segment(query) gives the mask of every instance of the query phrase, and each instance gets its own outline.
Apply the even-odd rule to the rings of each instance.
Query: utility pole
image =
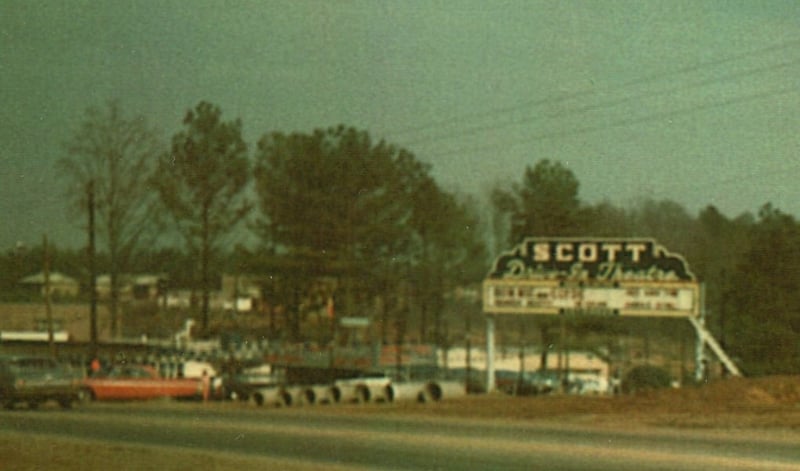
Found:
[[[43,294],[44,298],[47,324],[48,334],[48,342],[50,354],[52,358],[56,358],[56,353],[54,340],[53,323],[51,300],[50,271],[50,261],[48,241],[46,234],[43,237],[43,273],[44,279]]]
[[[88,217],[88,236],[89,242],[88,249],[89,279],[90,301],[90,357],[93,359],[97,357],[98,352],[97,307],[98,303],[96,281],[97,277],[96,260],[95,225],[95,202],[94,181],[90,180],[87,185]]]
[[[517,381],[515,385],[515,393],[519,394],[525,382],[525,318],[521,317],[519,321],[519,331],[518,329],[519,337],[519,372]]]
[[[468,395],[471,391],[472,368],[471,361],[471,324],[470,315],[468,312],[465,318],[465,330],[466,368],[466,379],[465,384],[466,392]]]

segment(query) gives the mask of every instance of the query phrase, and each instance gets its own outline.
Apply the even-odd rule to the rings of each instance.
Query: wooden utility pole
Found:
[[[88,249],[89,279],[90,301],[90,355],[92,359],[96,358],[98,353],[97,307],[98,303],[96,281],[97,277],[96,260],[95,231],[95,200],[94,183],[91,179],[87,185],[88,217],[88,238],[89,242]]]
[[[54,339],[51,299],[50,272],[50,261],[48,241],[46,234],[43,237],[43,273],[44,279],[43,290],[43,294],[45,306],[48,335],[48,344],[51,357],[56,358],[56,353]]]
[[[471,392],[472,367],[471,362],[471,323],[469,311],[465,317],[465,338],[466,360],[465,358],[466,366],[466,378],[465,387],[468,394]]]

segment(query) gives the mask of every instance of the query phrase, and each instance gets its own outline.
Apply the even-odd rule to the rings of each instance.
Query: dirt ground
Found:
[[[398,405],[397,412],[421,413],[455,417],[490,418],[509,420],[551,420],[612,425],[619,421],[647,426],[664,427],[737,428],[786,428],[800,431],[800,376],[780,376],[753,379],[739,378],[722,379],[701,386],[643,392],[635,395],[623,395],[614,397],[553,395],[536,397],[512,397],[497,395],[471,396],[463,399],[432,404],[416,404]]]
[[[721,380],[698,387],[653,391],[630,396],[605,397],[569,396],[511,397],[499,394],[466,397],[425,404],[411,402],[386,404],[328,406],[320,410],[327,414],[445,417],[462,419],[545,422],[614,428],[629,430],[633,427],[683,429],[751,430],[800,433],[800,375],[751,379],[735,378]],[[160,470],[175,470],[279,469],[302,471],[313,468],[306,464],[289,461],[206,454],[186,451],[164,450],[155,447],[108,445],[71,440],[40,437],[25,437],[8,433],[0,433],[0,461],[3,470],[107,470],[125,462],[125,469],[149,469],[153,462],[158,462]],[[218,404],[219,407],[255,407],[251,404]],[[292,413],[289,409],[280,413]]]

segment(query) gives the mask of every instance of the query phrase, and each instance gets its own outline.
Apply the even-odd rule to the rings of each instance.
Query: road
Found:
[[[131,444],[250,456],[298,460],[322,469],[332,464],[351,469],[404,470],[666,470],[752,469],[779,470],[800,469],[800,453],[795,434],[784,436],[757,432],[685,431],[641,429],[625,430],[569,425],[425,418],[421,416],[407,417],[379,412],[348,414],[341,408],[256,409],[223,404],[204,405],[195,403],[152,403],[148,404],[93,404],[70,411],[47,408],[36,411],[18,410],[0,412],[0,432],[75,438],[105,442],[110,445]]]

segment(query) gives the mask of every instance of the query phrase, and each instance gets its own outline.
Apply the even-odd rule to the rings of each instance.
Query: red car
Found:
[[[203,379],[175,378],[162,378],[155,369],[149,366],[129,365],[122,365],[86,378],[83,383],[89,391],[92,399],[99,400],[139,400],[165,397],[180,398],[197,398],[202,397]]]

